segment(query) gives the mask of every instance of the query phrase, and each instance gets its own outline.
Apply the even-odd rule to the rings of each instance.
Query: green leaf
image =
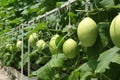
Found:
[[[95,75],[93,73],[93,72],[95,69],[97,65],[97,60],[95,59],[90,59],[89,61],[83,64],[79,67],[73,71],[72,72],[68,78],[68,80],[74,80],[72,79],[79,80],[86,80],[87,78],[87,77]]]
[[[56,5],[58,7],[62,6],[61,5],[65,3],[66,2],[57,2]]]
[[[3,0],[1,1],[0,2],[1,7],[2,6],[6,6],[8,4],[8,0]]]
[[[49,63],[49,66],[54,67],[62,67],[65,59],[66,58],[64,54],[55,54],[57,55],[53,55],[52,58]]]
[[[77,16],[75,13],[71,12],[69,12],[68,15],[72,17]]]
[[[71,18],[71,22],[74,23],[76,22],[76,16],[78,15],[74,14],[76,13],[70,12],[68,14]]]
[[[93,72],[87,71],[88,72],[84,73],[80,79],[81,80],[86,80],[87,77],[93,74],[91,73]]]
[[[112,62],[115,63],[120,64],[120,53],[118,53],[113,57]]]
[[[39,15],[40,15],[46,12],[47,10],[47,6],[46,6],[42,8],[36,13]]]
[[[108,0],[110,1],[106,0],[102,0],[100,3],[101,5],[106,6],[113,6],[115,4],[114,1],[115,0]]]
[[[89,58],[92,58],[98,56],[107,45],[110,39],[109,34],[109,23],[107,22],[99,22],[98,24],[99,34],[97,39],[95,45],[94,45],[91,47],[87,48],[87,54]]]
[[[44,64],[49,61],[50,57],[48,56],[45,56],[38,58],[38,61],[37,59],[35,63],[38,64]]]
[[[79,80],[80,72],[76,70],[73,70],[75,71],[71,71],[73,72],[69,75],[68,80]]]
[[[36,74],[40,79],[47,80],[52,80],[54,78],[55,74],[54,70],[55,72],[55,68],[59,68],[62,67],[64,62],[65,58],[64,54],[55,54],[57,55],[53,55],[50,61],[47,63],[42,67],[36,71],[35,71],[30,75],[35,75]]]
[[[30,7],[29,13],[31,13],[39,11],[39,7],[40,3],[36,4]]]
[[[63,39],[65,38],[60,36],[56,39],[55,44],[56,42],[58,52],[62,52],[62,47],[65,40]]]
[[[22,18],[17,18],[15,19],[14,19],[8,22],[7,24],[19,24],[22,20]]]
[[[9,0],[9,3],[14,3],[16,1],[14,0]]]
[[[38,32],[40,30],[45,30],[47,26],[47,23],[45,22],[40,23],[36,24],[34,29],[33,32]]]
[[[99,62],[95,71],[96,73],[100,73],[105,72],[105,69],[109,69],[109,65],[113,58],[113,61],[115,60],[116,61],[114,58],[118,58],[116,56],[118,51],[120,50],[119,48],[115,46],[116,47],[111,48],[108,50],[100,54],[99,58],[98,59]]]
[[[24,15],[27,14],[28,14],[28,10],[26,8],[25,10],[20,13]]]

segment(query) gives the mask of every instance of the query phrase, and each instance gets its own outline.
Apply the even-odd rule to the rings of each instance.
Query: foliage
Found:
[[[93,6],[93,10],[90,10],[86,11],[85,8],[85,0],[78,0],[70,5],[70,11],[68,11],[68,7],[66,7],[39,20],[35,20],[35,22],[31,23],[28,25],[23,25],[26,27],[22,28],[17,26],[21,24],[22,23],[27,22],[30,20],[34,20],[38,16],[44,14],[49,11],[57,7],[59,8],[62,4],[63,4],[68,0],[0,0],[0,55],[0,59],[2,62],[4,67],[5,66],[11,66],[17,69],[18,70],[20,70],[21,64],[21,51],[15,51],[16,47],[15,46],[18,40],[22,41],[22,37],[24,36],[23,40],[24,44],[22,47],[23,47],[24,51],[24,73],[27,77],[28,67],[27,69],[28,59],[28,55],[30,58],[30,66],[31,76],[35,76],[39,78],[41,80],[90,80],[93,78],[103,80],[119,80],[120,78],[119,73],[120,75],[120,49],[114,45],[110,37],[109,28],[110,30],[110,25],[115,16],[117,16],[120,10],[120,1],[118,0],[90,0]],[[97,39],[94,45],[90,47],[86,47],[81,45],[81,40],[80,42],[77,35],[77,31],[78,25],[87,15],[91,18],[96,22],[98,30],[98,34]],[[72,59],[66,58],[62,51],[58,51],[61,50],[62,45],[68,38],[71,38],[75,40],[78,45],[78,53],[76,57]],[[40,51],[37,46],[31,47],[29,47],[30,51],[30,54],[28,54],[28,42],[29,36],[33,33],[37,33],[39,37],[38,37],[37,41],[41,39],[45,41],[46,45],[44,49]],[[56,34],[60,35],[60,37],[55,40],[56,48],[59,50],[55,52],[58,54],[51,55],[49,48],[50,46],[49,44],[51,37]],[[10,51],[4,47],[8,44],[12,44],[14,49],[14,51]],[[71,25],[69,25],[69,20],[70,22]],[[24,33],[22,36],[22,32],[24,32]],[[69,44],[69,46],[73,46],[71,45]],[[69,19],[70,16],[70,21]]]

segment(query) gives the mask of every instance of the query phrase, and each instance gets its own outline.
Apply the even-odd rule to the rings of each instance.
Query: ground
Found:
[[[0,68],[0,80],[11,80],[8,75],[4,70],[3,68]]]

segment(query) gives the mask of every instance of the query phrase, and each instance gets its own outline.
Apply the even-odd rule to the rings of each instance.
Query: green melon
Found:
[[[70,38],[71,39],[66,40],[63,45],[63,53],[64,53],[66,57],[71,59],[75,57],[76,56],[78,52],[77,48],[77,44],[74,40]]]
[[[59,36],[58,34],[54,35],[50,40],[49,45],[49,49],[51,53],[52,54],[56,54],[57,53],[57,49],[56,40]]]
[[[14,44],[9,43],[5,45],[7,46],[5,47],[7,51],[11,52],[12,53],[16,52],[16,48]]]
[[[79,24],[77,29],[77,33],[78,37],[81,42],[82,45],[86,47],[90,47],[94,45],[96,41],[98,35],[98,31],[96,22],[89,17],[87,17],[83,19]]]
[[[120,15],[119,15],[115,17],[111,23],[110,28],[110,34],[112,41],[114,44],[116,46],[120,48]]]
[[[39,37],[40,36],[36,33],[32,33],[29,37],[28,42],[29,42],[31,47],[35,47],[37,40]]]
[[[17,41],[16,45],[17,51],[21,51],[22,45],[22,41],[18,40],[20,41]]]
[[[36,45],[39,50],[40,51],[46,48],[47,45],[46,44],[44,40],[41,39],[37,41],[36,44]]]

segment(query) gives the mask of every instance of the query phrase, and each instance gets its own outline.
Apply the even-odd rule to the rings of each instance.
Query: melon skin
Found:
[[[57,50],[56,39],[60,36],[57,34],[55,35],[50,39],[49,46],[50,53],[53,55],[57,53]]]
[[[22,45],[22,41],[18,40],[20,41],[17,41],[16,45],[17,51],[21,51]]]
[[[112,41],[114,45],[120,48],[120,15],[117,15],[112,21],[110,27],[110,36]]]
[[[39,50],[40,51],[41,51],[47,47],[47,45],[45,41],[41,39],[37,41],[36,44],[36,45]]]
[[[9,43],[5,45],[7,46],[5,47],[7,51],[11,52],[12,53],[16,52],[16,48],[14,44]]]
[[[5,47],[9,52],[10,50],[10,49],[12,46],[13,45],[9,43],[8,44],[7,43]]]
[[[81,44],[85,47],[90,47],[94,45],[96,41],[98,34],[98,30],[96,22],[89,17],[87,17],[83,19],[79,24],[77,29],[77,33],[78,37],[81,42]]]
[[[75,40],[74,42],[74,40],[70,38],[71,39],[66,40],[63,45],[63,52],[67,58],[71,59],[75,58],[78,52],[77,44]]]
[[[36,33],[32,33],[29,37],[28,42],[29,42],[31,47],[35,47],[36,45],[37,40],[39,37],[40,36]]]

